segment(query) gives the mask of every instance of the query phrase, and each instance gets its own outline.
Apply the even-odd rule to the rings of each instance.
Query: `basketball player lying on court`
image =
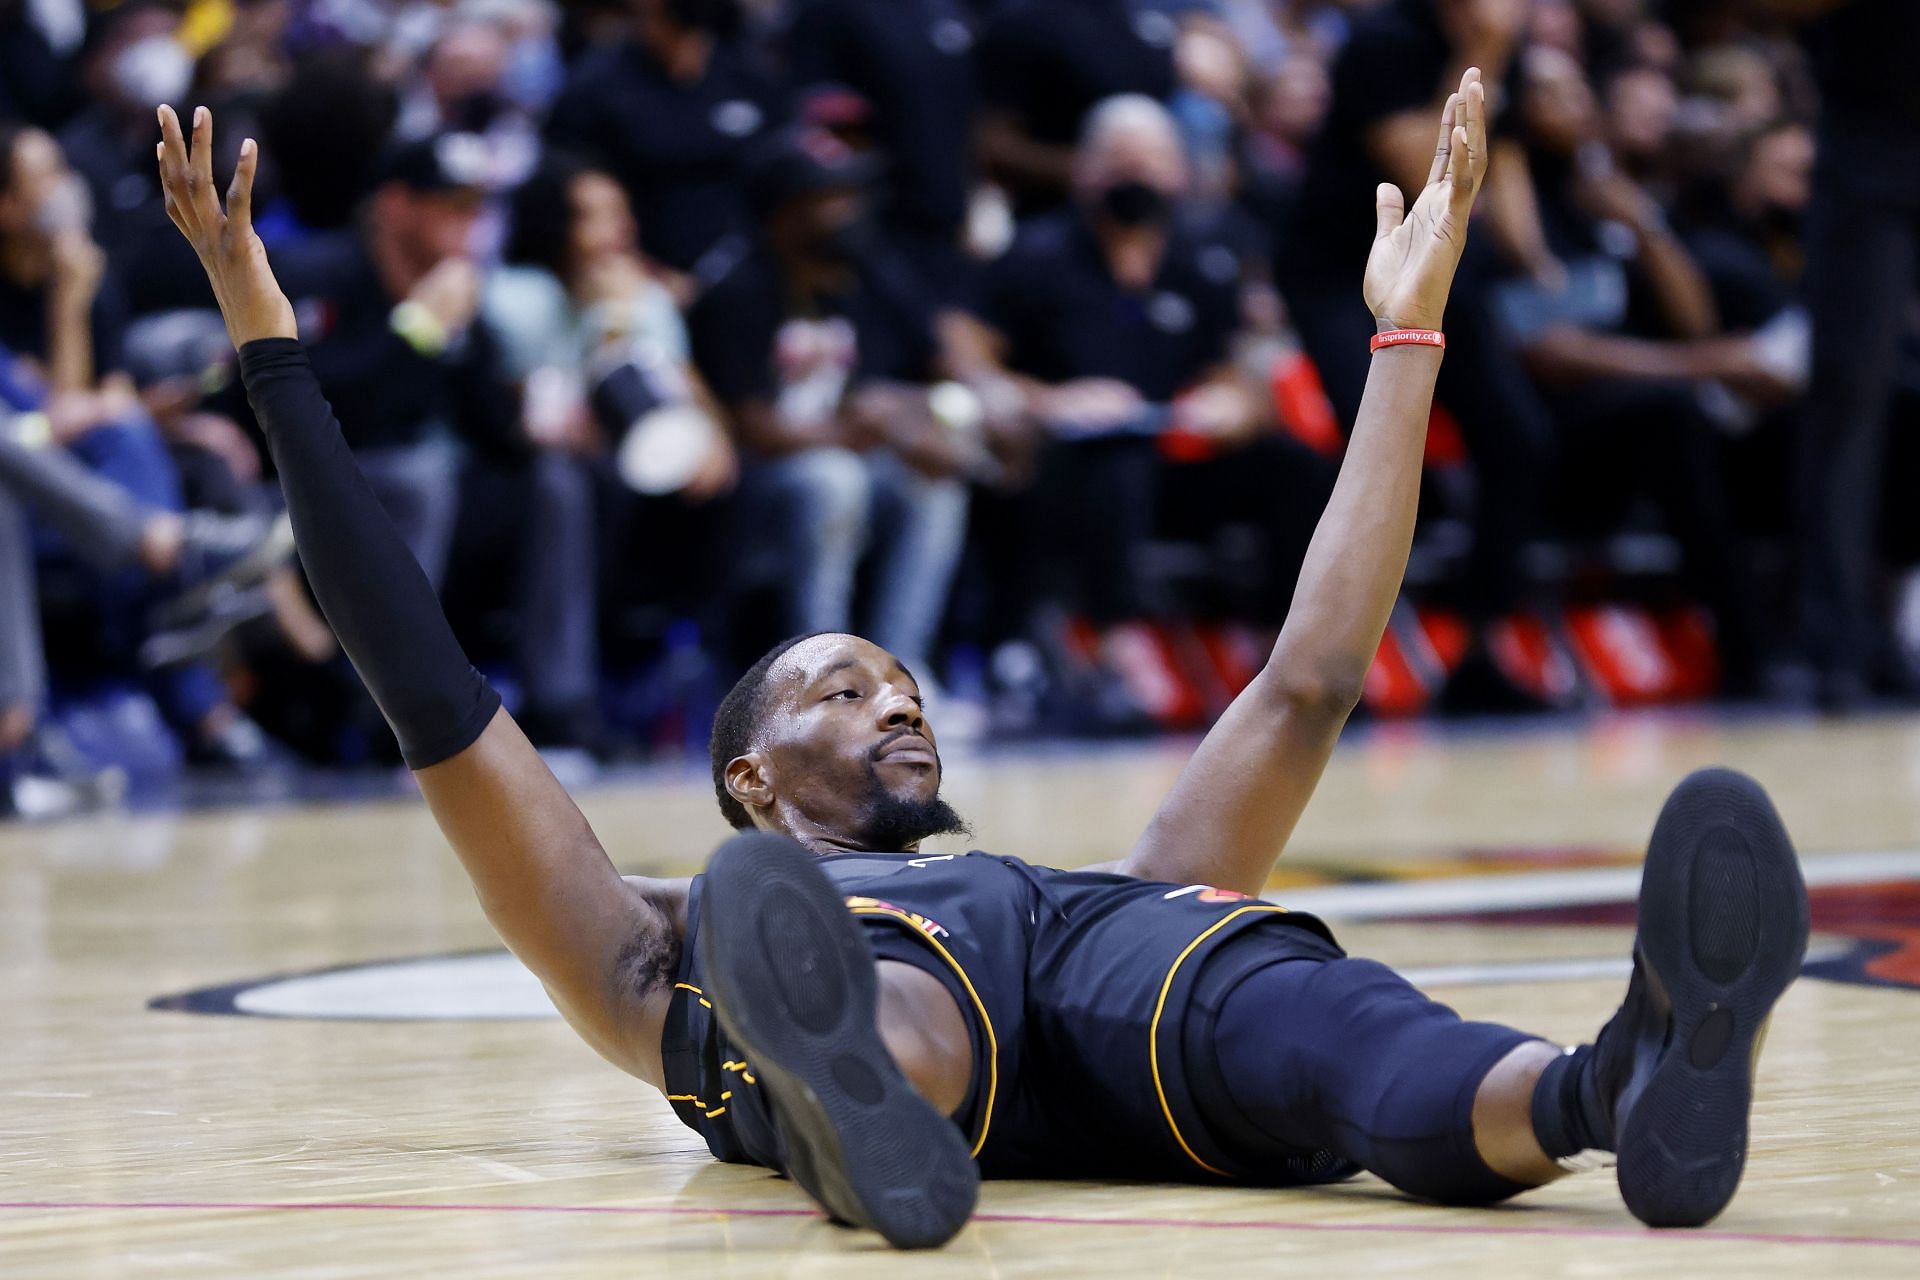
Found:
[[[1487,154],[1483,86],[1470,70],[1446,108],[1429,182],[1410,210],[1384,185],[1363,291],[1384,332],[1342,468],[1270,662],[1205,739],[1133,850],[1108,868],[1059,871],[992,854],[916,857],[920,840],[962,828],[940,796],[941,762],[912,675],[882,649],[850,634],[804,636],[769,653],[730,691],[715,720],[712,761],[721,809],[739,831],[691,882],[625,877],[452,637],[431,591],[356,468],[296,339],[295,320],[248,220],[257,149],[246,142],[223,210],[212,186],[210,114],[196,110],[191,145],[166,107],[158,152],[170,213],[209,273],[281,477],[304,565],[320,603],[391,725],[491,922],[595,1051],[659,1089],[717,1157],[782,1169],[833,1216],[908,1247],[943,1243],[968,1220],[982,1174],[1305,1185],[1369,1170],[1411,1195],[1454,1204],[1490,1204],[1554,1179],[1586,1152],[1613,1152],[1627,1207],[1651,1225],[1699,1225],[1724,1208],[1743,1171],[1756,1054],[1768,1012],[1798,971],[1809,925],[1805,892],[1788,838],[1762,789],[1742,775],[1712,770],[1685,779],[1660,814],[1645,861],[1633,973],[1623,1003],[1592,1044],[1564,1050],[1517,1030],[1463,1020],[1378,963],[1345,956],[1320,921],[1256,899],[1327,762],[1385,626],[1408,555],[1439,348],[1437,331]]]

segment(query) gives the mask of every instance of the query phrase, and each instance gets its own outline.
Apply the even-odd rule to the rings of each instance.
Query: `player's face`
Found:
[[[775,669],[762,747],[768,779],[777,799],[776,809],[789,811],[844,842],[860,848],[898,850],[960,825],[957,815],[938,798],[943,768],[915,679],[894,656],[873,643],[851,635],[829,635],[805,642],[785,655]]]

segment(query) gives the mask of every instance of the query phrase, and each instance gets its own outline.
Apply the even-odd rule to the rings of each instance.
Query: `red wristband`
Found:
[[[1376,333],[1370,340],[1370,351],[1377,352],[1386,347],[1406,345],[1416,345],[1443,348],[1447,345],[1442,331],[1426,329],[1395,329]]]

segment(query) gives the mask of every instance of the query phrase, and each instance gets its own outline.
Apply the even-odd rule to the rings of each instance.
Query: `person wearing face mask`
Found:
[[[638,216],[643,251],[675,271],[688,272],[723,237],[751,232],[754,221],[737,179],[744,152],[774,123],[773,87],[735,36],[743,18],[737,0],[628,0],[632,36],[623,44],[589,54],[576,65],[553,109],[548,136],[557,145],[598,162],[622,182]]]
[[[191,258],[180,254],[151,165],[151,115],[157,104],[181,102],[188,93],[194,69],[193,57],[177,37],[180,16],[170,5],[135,0],[96,20],[79,57],[81,77],[91,104],[57,134],[62,149],[86,185],[97,214],[94,229],[135,310],[207,303],[204,287],[193,278]]]
[[[754,550],[739,563],[735,594],[772,582],[782,590],[781,616],[766,636],[853,625],[856,573],[865,561],[872,590],[864,609],[865,626],[925,666],[942,618],[965,527],[967,498],[962,476],[987,464],[979,437],[940,409],[933,387],[955,371],[937,332],[934,301],[867,212],[875,165],[822,130],[799,128],[773,134],[749,156],[745,185],[762,227],[754,240],[730,242],[714,253],[727,258],[688,315],[696,362],[724,410],[744,461],[735,508],[742,546]]]
[[[986,172],[1009,190],[1022,217],[1061,206],[1072,189],[1073,147],[1089,111],[1104,98],[1132,93],[1165,100],[1176,88],[1175,57],[1179,26],[1163,8],[1136,0],[1011,0],[991,8],[978,52],[983,108],[978,136],[981,163]]]
[[[1161,534],[1208,543],[1227,524],[1252,524],[1260,533],[1268,570],[1247,607],[1277,622],[1331,476],[1307,451],[1270,432],[1272,412],[1232,362],[1232,342],[1240,323],[1240,263],[1231,248],[1194,230],[1183,203],[1190,177],[1174,120],[1164,106],[1143,96],[1121,96],[1097,105],[1075,153],[1073,206],[1027,223],[1009,251],[987,268],[984,311],[1002,341],[1029,412],[1049,438],[1034,485],[1016,499],[1014,517],[992,527],[1018,533],[1017,545],[1058,548],[1057,561],[1034,566],[1031,555],[1007,555],[1006,580],[1025,583],[1028,598],[1060,590],[1096,625],[1113,628],[1172,611],[1177,603],[1156,597],[1140,567],[1147,542]]]
[[[484,138],[489,146],[492,185],[502,189],[518,185],[531,170],[539,154],[540,140],[529,113],[507,94],[507,74],[515,47],[505,27],[493,21],[461,21],[444,31],[424,56],[416,73],[403,85],[395,134],[402,139],[415,139],[443,131],[456,131]]]

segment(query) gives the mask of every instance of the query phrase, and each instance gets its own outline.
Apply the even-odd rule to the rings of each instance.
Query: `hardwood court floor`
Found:
[[[1652,1234],[1625,1215],[1606,1172],[1576,1176],[1501,1210],[1468,1212],[1410,1204],[1368,1178],[1324,1190],[1279,1192],[1136,1185],[988,1184],[978,1220],[942,1253],[903,1259],[813,1216],[795,1189],[761,1171],[716,1165],[653,1093],[606,1066],[553,1020],[378,1021],[216,1016],[148,1008],[150,998],[292,972],[494,947],[458,868],[417,803],[113,817],[0,834],[0,1276],[15,1280],[117,1277],[894,1276],[1436,1274],[1920,1274],[1920,989],[1805,979],[1787,995],[1767,1048],[1747,1182],[1729,1211],[1706,1231]],[[1272,891],[1332,917],[1349,949],[1419,971],[1461,1010],[1563,1038],[1588,1037],[1617,1001],[1629,932],[1608,902],[1631,893],[1633,855],[1670,784],[1695,765],[1722,760],[1751,770],[1773,789],[1820,888],[1816,945],[1832,973],[1919,981],[1920,869],[1920,720],[1738,723],[1627,717],[1509,734],[1377,729],[1341,750]],[[950,797],[976,821],[979,845],[1065,866],[1117,855],[1133,837],[1182,758],[1177,747],[950,761]],[[623,867],[651,873],[690,872],[721,832],[705,783],[695,776],[610,786],[582,797],[589,816]],[[460,998],[482,1004],[520,983],[484,958]],[[1485,905],[1534,914],[1478,922],[1460,917]]]

